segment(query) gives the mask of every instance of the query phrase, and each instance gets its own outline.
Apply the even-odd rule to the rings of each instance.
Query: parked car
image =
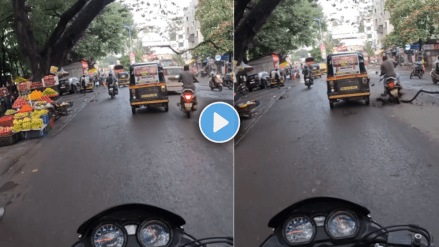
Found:
[[[258,74],[249,74],[247,78],[247,88],[251,91],[256,88],[259,88],[261,86],[261,82],[258,77]]]
[[[259,72],[258,75],[258,79],[260,82],[261,88],[267,88],[270,83],[271,83],[270,80],[270,76],[268,72],[264,71],[263,72]]]
[[[69,77],[71,78],[65,78],[60,80],[59,83],[59,87],[60,95],[67,92],[71,94],[79,92],[81,87],[80,88],[80,83],[78,78],[74,77]]]

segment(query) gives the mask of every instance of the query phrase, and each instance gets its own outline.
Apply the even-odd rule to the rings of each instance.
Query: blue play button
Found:
[[[226,103],[222,102],[216,102],[211,104],[204,108],[200,116],[199,121],[199,126],[201,131],[205,138],[213,142],[218,143],[224,143],[230,141],[237,133],[239,129],[240,125],[240,121],[239,116],[236,110],[230,105]]]

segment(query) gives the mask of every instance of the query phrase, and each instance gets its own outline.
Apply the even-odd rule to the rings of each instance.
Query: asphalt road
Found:
[[[372,218],[384,225],[409,223],[422,225],[432,232],[434,237],[439,238],[439,227],[436,222],[436,217],[439,213],[439,152],[439,120],[438,97],[422,94],[412,104],[382,105],[375,100],[383,91],[383,87],[374,73],[376,68],[370,67],[369,71],[372,87],[371,106],[365,106],[363,102],[339,103],[334,110],[330,110],[326,94],[325,78],[315,80],[315,84],[309,91],[301,81],[288,82],[283,89],[267,89],[248,94],[248,99],[256,98],[261,100],[261,105],[255,118],[244,121],[235,150],[235,246],[259,246],[271,232],[267,225],[270,218],[288,206],[302,199],[318,196],[335,196],[358,203],[370,209]],[[410,99],[420,88],[439,91],[439,86],[433,85],[428,74],[421,80],[408,78],[410,71],[398,69],[404,88],[404,99]]]
[[[198,129],[198,118],[203,107],[215,101],[230,101],[233,97],[232,90],[210,91],[205,79],[197,87],[200,108],[190,120],[175,106],[180,96],[176,94],[170,96],[170,109],[167,113],[162,109],[138,109],[137,115],[132,115],[129,103],[128,88],[121,88],[115,99],[110,99],[105,88],[100,88],[86,96],[76,95],[75,105],[86,103],[83,109],[55,136],[50,135],[37,141],[28,141],[32,147],[24,153],[24,148],[17,148],[17,156],[10,167],[0,167],[3,172],[0,178],[0,201],[6,208],[6,213],[0,223],[0,246],[71,246],[77,239],[76,229],[81,223],[104,209],[124,203],[139,202],[161,207],[181,215],[187,222],[185,228],[187,232],[198,237],[229,236],[233,234],[233,142],[220,145],[211,143],[204,138]]]

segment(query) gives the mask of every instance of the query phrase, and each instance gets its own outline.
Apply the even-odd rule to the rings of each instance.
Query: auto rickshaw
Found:
[[[129,86],[129,73],[125,71],[121,72],[120,71],[117,75],[118,83],[120,87],[125,86]]]
[[[311,64],[310,67],[312,74],[313,78],[317,78],[317,77],[321,78],[322,76],[320,66],[319,64]]]
[[[285,84],[285,77],[282,72],[282,71],[279,70],[280,79],[279,86],[284,86]],[[271,73],[276,70],[271,70],[270,72],[271,86],[272,88],[278,85],[278,83],[276,79],[271,77]]]
[[[129,87],[130,95],[130,102],[133,114],[136,114],[136,109],[142,106],[151,107],[163,107],[167,113],[169,109],[169,102],[167,88],[162,65],[158,63],[138,63],[130,65],[130,83]]]
[[[325,63],[321,63],[319,64],[320,66],[320,70],[322,75],[327,73],[327,64]]]
[[[364,62],[364,58],[362,54],[358,52],[345,52],[341,53],[337,53],[328,55],[327,64],[327,91],[330,107],[332,110],[334,107],[334,103],[342,99],[357,100],[365,100],[366,105],[370,105],[370,80],[368,76]]]

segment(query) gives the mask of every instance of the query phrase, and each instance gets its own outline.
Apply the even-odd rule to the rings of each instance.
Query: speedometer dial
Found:
[[[142,224],[138,233],[138,238],[141,243],[143,247],[162,247],[167,246],[170,242],[172,237],[170,228],[163,222],[154,220],[150,220]]]
[[[127,239],[125,234],[121,227],[118,226],[113,224],[106,224],[99,226],[94,232],[92,242],[94,247],[122,247],[124,246]]]
[[[291,244],[301,244],[306,243],[311,241],[315,233],[315,228],[310,218],[304,217],[294,217],[287,222],[284,227],[284,235],[286,240]]]
[[[358,218],[353,214],[349,212],[343,211],[333,212],[332,214],[329,218],[326,226],[328,234],[333,238],[344,238],[353,237],[357,232],[359,228]]]

